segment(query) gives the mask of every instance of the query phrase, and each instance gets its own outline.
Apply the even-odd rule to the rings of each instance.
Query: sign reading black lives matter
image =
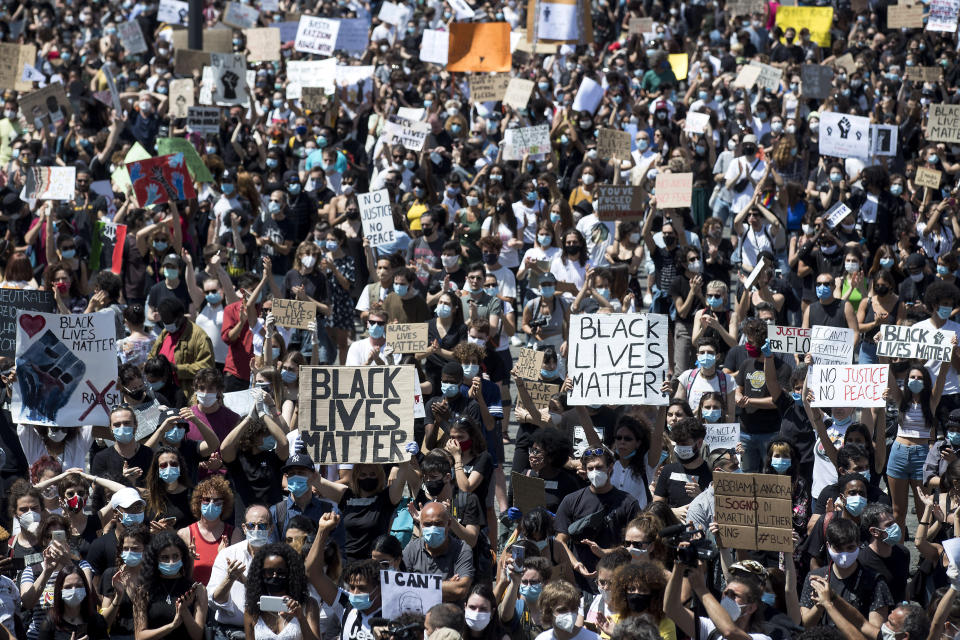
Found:
[[[302,367],[300,377],[299,414],[309,429],[301,433],[301,437],[314,461],[323,464],[348,463],[401,463],[410,457],[404,449],[406,443],[413,441],[415,379],[413,366],[373,366],[369,367]]]
[[[661,392],[662,385],[667,379],[668,359],[668,317],[661,314],[579,314],[571,317],[571,351],[568,361],[568,371],[573,383],[573,389],[568,395],[568,405],[610,404],[631,405],[667,405],[670,396]]]
[[[880,330],[880,340],[877,346],[877,355],[897,358],[931,360],[946,362],[951,361],[953,350],[953,340],[956,334],[952,331],[935,329],[918,325],[906,326],[883,324]]]

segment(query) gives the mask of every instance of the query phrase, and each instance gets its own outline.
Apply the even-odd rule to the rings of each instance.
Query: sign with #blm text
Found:
[[[568,373],[574,386],[568,397],[568,404],[573,406],[594,404],[647,405],[667,405],[670,396],[662,392],[661,387],[667,379],[668,357],[667,344],[669,327],[667,316],[662,314],[581,314],[571,316],[571,354],[568,360]]]
[[[907,326],[888,324],[882,324],[880,330],[880,340],[877,346],[877,355],[897,358],[929,360],[947,362],[951,361],[953,350],[953,341],[956,335],[954,331],[934,329],[917,325]]]
[[[356,463],[401,463],[410,457],[404,450],[405,443],[413,441],[415,371],[413,366],[371,366],[367,367],[303,367],[300,371],[299,414],[309,428],[301,433],[301,439],[314,461],[323,464]]]
[[[853,354],[856,332],[851,329],[816,325],[811,328],[810,339],[810,353],[815,364],[850,364],[853,360]]]
[[[409,573],[390,570],[380,570],[380,580],[382,599],[382,615],[389,620],[393,620],[405,613],[413,613],[421,615],[425,615],[432,606],[442,603],[442,584],[444,577],[440,575],[417,573],[413,572]]]
[[[771,350],[776,353],[783,353],[800,355],[804,355],[810,352],[810,339],[811,329],[807,328],[768,325],[767,330],[767,337]]]
[[[793,552],[793,513],[792,488],[790,476],[714,472],[713,478],[715,499],[715,519],[719,526],[718,543],[727,549],[734,549],[785,552]]]
[[[392,244],[395,240],[395,230],[388,190],[384,189],[359,195],[358,199],[360,210],[363,232],[372,247],[377,247]]]
[[[15,356],[17,333],[17,315],[19,311],[53,313],[55,309],[55,304],[52,292],[46,291],[0,288],[0,357],[7,357],[11,358]]]
[[[310,301],[293,299],[280,299],[274,298],[272,312],[276,319],[277,325],[281,326],[308,329],[310,322],[315,320],[317,308],[315,303]]]
[[[395,353],[407,354],[426,353],[428,346],[428,323],[391,323],[386,326],[386,343],[392,347]]]
[[[597,185],[597,196],[595,202],[598,218],[602,221],[635,220],[642,219],[644,210],[643,193],[641,187],[626,185]]]
[[[882,396],[888,384],[889,365],[820,365],[816,364],[811,366],[808,375],[808,388],[814,393],[814,400],[810,405],[816,407],[884,407],[887,401]]]
[[[20,310],[17,315],[16,362],[17,379],[13,387],[11,412],[13,421],[29,424],[74,427],[78,425],[109,426],[109,408],[120,403],[122,399],[115,385],[117,377],[116,327],[114,311],[107,309],[96,313],[65,315]]]

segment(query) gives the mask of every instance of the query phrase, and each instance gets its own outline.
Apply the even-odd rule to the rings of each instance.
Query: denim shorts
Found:
[[[886,472],[889,477],[904,480],[912,480],[922,483],[923,477],[923,468],[930,445],[907,445],[894,441],[890,451]]]

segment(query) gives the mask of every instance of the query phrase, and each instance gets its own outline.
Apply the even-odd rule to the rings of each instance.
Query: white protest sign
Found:
[[[568,404],[574,406],[594,404],[644,405],[667,405],[670,396],[661,392],[662,383],[667,380],[668,354],[667,348],[669,325],[667,316],[660,314],[577,314],[570,317],[571,352],[568,361],[568,374],[573,382],[573,389],[568,395]]]
[[[960,537],[955,537],[942,542],[943,549],[945,554],[949,560],[949,563],[956,568],[960,568]]]
[[[401,145],[407,149],[418,152],[422,150],[425,140],[431,131],[431,126],[425,122],[406,120],[397,116],[391,116],[384,126],[383,133],[384,140],[392,146]]]
[[[401,572],[389,570],[381,570],[380,577],[382,604],[382,615],[390,621],[405,613],[415,613],[424,616],[430,608],[442,602],[442,589],[443,575]]]
[[[333,94],[335,90],[336,70],[337,62],[336,58],[329,58],[324,60],[312,61],[286,61],[286,73],[288,82],[286,92],[286,99],[297,99],[301,98],[303,87],[322,87],[327,94]]]
[[[870,154],[870,118],[842,113],[821,111],[819,150],[821,155],[845,158],[867,158]]]
[[[709,115],[705,113],[695,112],[692,111],[687,113],[684,128],[685,132],[700,134],[704,133],[709,122]]]
[[[573,453],[575,458],[580,458],[589,446],[589,442],[586,436],[584,429],[581,425],[574,425],[572,433],[572,445]],[[604,433],[603,427],[594,425],[594,429],[597,434],[598,438],[602,441]]]
[[[952,34],[956,32],[958,27],[958,11],[960,11],[960,0],[931,0],[929,6],[929,12],[926,30],[933,31],[947,32]]]
[[[552,40],[577,40],[579,32],[578,4],[563,4],[547,2],[540,2],[536,34],[537,39]]]
[[[346,101],[357,104],[367,101],[372,102],[373,88],[373,80],[375,68],[373,65],[365,66],[355,66],[337,65],[335,82],[336,86],[342,89],[346,89]],[[340,91],[338,95],[343,96],[344,92]]]
[[[255,27],[259,18],[259,10],[253,7],[237,2],[228,2],[222,20],[223,23],[239,29],[247,29]]]
[[[242,417],[249,415],[256,405],[256,399],[250,389],[223,393],[223,405],[238,415]]]
[[[475,14],[475,10],[464,0],[447,0],[447,2],[453,9],[456,15],[458,21],[462,21],[463,22],[471,20]]]
[[[160,0],[157,13],[157,21],[173,24],[187,25],[188,21],[189,6],[188,2],[179,0]]]
[[[771,92],[775,92],[779,89],[783,72],[782,69],[753,60],[749,64],[757,67],[761,70],[757,80],[757,85]]]
[[[853,360],[853,349],[857,333],[852,329],[819,325],[815,325],[811,328],[810,337],[810,353],[815,364],[850,364]]]
[[[885,407],[887,402],[882,396],[888,385],[889,365],[831,365],[815,364],[810,367],[808,378],[808,387],[814,395],[813,407]]]
[[[882,324],[880,330],[880,340],[877,346],[877,355],[896,358],[930,360],[949,362],[952,357],[955,332],[916,325],[908,326],[889,324]]]
[[[551,146],[548,125],[539,125],[530,127],[507,129],[504,135],[504,160],[521,160],[524,155],[536,155],[548,152]]]
[[[399,4],[388,1],[382,3],[378,17],[381,21],[399,27],[405,24],[408,12],[406,8]]]
[[[446,31],[427,29],[423,33],[420,49],[420,59],[425,62],[433,63],[446,66],[448,59],[449,33]]]
[[[517,110],[526,108],[528,102],[535,84],[532,80],[514,77],[510,81],[507,87],[503,100],[503,104],[512,107]]]
[[[137,54],[147,52],[148,48],[137,20],[129,20],[131,21],[119,22],[117,25],[117,34],[121,41],[123,48],[130,54]]]
[[[754,283],[761,273],[766,265],[764,257],[761,257],[760,261],[756,264],[743,284],[745,290],[750,291]]]
[[[358,195],[358,199],[363,231],[371,246],[376,247],[392,244],[395,240],[395,229],[388,189],[382,189],[377,191]]]
[[[425,404],[423,399],[421,383],[417,369],[414,367],[414,378],[415,382],[414,391],[415,392],[414,399],[414,418],[426,418],[425,409]]]
[[[218,105],[227,105],[244,104],[248,102],[245,79],[246,75],[246,62],[244,54],[232,54],[210,53],[211,65],[214,75],[213,97]]]
[[[419,121],[423,120],[426,113],[426,109],[422,108],[402,107],[398,107],[397,116],[404,119],[412,121]]]
[[[838,201],[835,205],[828,210],[824,215],[824,219],[829,228],[834,229],[840,222],[840,221],[847,217],[852,211],[848,206],[841,201]]]
[[[108,309],[97,313],[65,315],[20,310],[17,315],[16,369],[17,378],[13,385],[11,412],[13,421],[20,423],[74,427],[78,425],[109,426],[109,409],[123,400],[116,386],[117,374],[116,327],[114,311]]]
[[[261,10],[265,12],[275,12],[279,10],[279,0],[261,0],[259,3]]]
[[[714,423],[704,422],[707,433],[704,442],[708,447],[710,451],[724,449],[734,449],[739,442],[740,436],[740,427],[739,423]]]
[[[767,338],[771,350],[776,353],[780,353],[804,355],[810,351],[810,338],[811,330],[797,327],[768,325],[767,330]]]
[[[76,167],[33,166],[25,172],[25,180],[22,194],[26,196],[26,200],[54,200],[61,201],[72,200],[75,194]]]
[[[584,77],[580,85],[572,106],[572,111],[587,111],[594,114],[601,102],[605,93],[605,89],[599,83],[588,77]]]
[[[320,55],[329,56],[334,52],[340,24],[338,20],[304,15],[300,19],[294,45],[296,50]]]

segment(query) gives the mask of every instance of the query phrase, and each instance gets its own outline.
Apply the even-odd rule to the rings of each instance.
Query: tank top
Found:
[[[833,327],[844,328],[848,326],[844,311],[844,306],[841,300],[837,299],[826,305],[818,301],[810,305],[809,322],[811,326],[820,325]]]
[[[899,427],[897,436],[907,438],[930,438],[930,425],[926,421],[920,403],[912,403],[908,409],[901,413],[902,420]]]
[[[296,640],[302,637],[301,629],[298,620],[294,618],[286,624],[279,634],[275,633],[264,621],[262,617],[258,617],[254,631],[254,636],[255,640]]]
[[[225,524],[223,533],[215,542],[208,542],[201,534],[198,527],[198,523],[195,522],[189,525],[190,538],[195,546],[197,556],[194,561],[194,578],[205,585],[209,580],[213,564],[218,554],[221,541],[229,546],[233,528],[231,524]]]

